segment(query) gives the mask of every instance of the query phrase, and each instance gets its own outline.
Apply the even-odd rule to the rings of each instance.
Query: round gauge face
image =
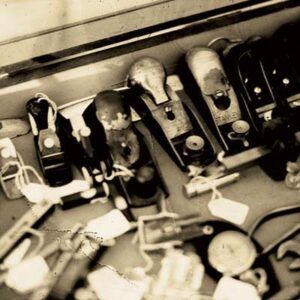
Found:
[[[257,254],[255,245],[253,243],[245,234],[235,231],[224,231],[213,238],[209,245],[208,250],[208,259],[211,266],[221,273],[228,276],[234,276],[242,273],[250,268],[254,262]]]

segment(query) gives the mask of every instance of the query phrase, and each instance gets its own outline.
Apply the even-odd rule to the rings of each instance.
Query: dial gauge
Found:
[[[224,231],[213,238],[209,245],[208,250],[208,259],[211,266],[221,273],[228,276],[233,276],[238,275],[247,270],[251,267],[255,260],[257,254],[255,245],[253,243],[246,235],[237,231]]]

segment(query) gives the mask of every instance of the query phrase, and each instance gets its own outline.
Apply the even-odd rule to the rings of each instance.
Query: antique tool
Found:
[[[21,158],[18,154],[12,141],[8,138],[0,139],[0,180],[2,188],[7,198],[11,199],[15,199],[19,198],[23,196],[21,191],[17,184],[16,178],[20,169],[21,165],[23,165],[23,162]],[[26,172],[22,171],[24,174],[24,176],[28,176]]]
[[[183,101],[183,97],[179,97],[179,93],[174,91],[166,82],[166,73],[164,68],[160,62],[151,57],[142,57],[135,61],[129,70],[127,79],[128,85],[132,88],[130,99],[133,107],[141,117],[152,133],[166,150],[179,167],[183,170],[190,164],[202,165],[206,165],[213,161],[215,157],[215,151],[209,137],[205,131],[201,123],[189,105]]]
[[[15,138],[15,137],[27,134],[30,130],[30,126],[28,122],[27,121],[20,118],[16,119],[4,119],[0,120],[0,139],[5,138]]]
[[[239,43],[229,47],[223,51],[225,59],[224,60],[224,68],[229,79],[235,86],[239,96],[243,102],[249,113],[253,124],[260,131],[263,123],[274,117],[273,111],[278,105],[276,101],[275,96],[266,79],[266,74],[262,62],[251,50],[248,43]]]
[[[171,241],[183,241],[187,240],[203,235],[209,235],[213,233],[213,227],[209,226],[201,226],[202,218],[198,216],[187,216],[182,218],[178,216],[174,217],[175,216],[161,214],[153,218],[149,217],[139,219],[138,227],[139,233],[139,241],[142,245],[145,250],[155,250],[159,248],[163,248],[164,243],[167,243]]]
[[[252,124],[247,112],[239,101],[237,96],[227,77],[219,57],[217,53],[211,49],[207,48],[193,48],[186,55],[186,61],[188,68],[190,78],[187,80],[190,87],[190,92],[194,91],[193,97],[200,110],[208,110],[210,117],[208,120],[213,125],[218,139],[221,143],[225,152],[229,154],[233,154],[250,148],[257,145],[257,136],[255,127]],[[198,98],[203,99],[202,102]]]
[[[97,199],[101,198],[105,198],[109,196],[109,189],[107,185],[106,189],[105,190],[105,185],[99,185],[96,187],[92,187],[86,190],[61,197],[61,202],[62,209],[68,209],[95,201]]]
[[[155,159],[151,152],[151,148],[142,135],[134,125],[131,118],[131,113],[127,97],[117,91],[109,90],[100,92],[94,100],[96,109],[96,114],[98,121],[102,124],[106,137],[106,142],[113,159],[114,167],[119,166],[120,170],[127,170],[127,176],[118,176],[120,181],[118,187],[124,189],[123,194],[127,195],[128,204],[132,207],[140,207],[158,203],[162,196],[168,197],[168,191],[165,183]]]
[[[220,165],[221,170],[226,171],[230,171],[235,170],[247,164],[249,164],[260,159],[270,153],[270,149],[269,149],[265,146],[259,146],[236,154],[227,156],[224,151],[219,152],[217,159],[221,166]]]
[[[267,50],[265,53],[267,58],[267,52],[272,46],[272,54],[274,64],[272,65],[276,68],[273,68],[272,72],[277,81],[281,94],[287,101],[291,108],[295,108],[299,107],[300,101],[300,90],[299,86],[300,78],[300,63],[298,55],[299,49],[299,44],[295,41],[294,34],[299,31],[299,22],[289,23],[285,24],[278,29],[273,35],[269,41]]]
[[[260,245],[252,235],[249,235],[238,227],[225,222],[215,221],[206,221],[202,225],[211,225],[214,229],[213,235],[207,236],[204,235],[190,240],[196,248],[196,252],[201,258],[207,274],[217,281],[223,276],[230,276],[240,280],[245,279],[245,282],[249,282],[250,278],[254,283],[252,276],[245,275],[245,272],[251,271],[251,273],[258,269],[262,269],[264,273],[267,277],[257,277],[255,281],[257,290],[260,286],[261,295],[262,299],[269,299],[269,297],[278,291],[280,287],[278,280],[275,274],[268,256],[260,256],[262,249]],[[266,289],[268,285],[270,289]]]
[[[261,165],[268,175],[276,180],[283,180],[286,174],[286,165],[287,161],[294,161],[297,157],[299,150],[296,143],[295,132],[300,129],[297,120],[297,109],[291,110],[287,103],[286,98],[295,92],[295,88],[292,87],[292,77],[290,73],[288,79],[287,76],[284,64],[274,59],[273,50],[269,53],[266,40],[257,38],[230,46],[224,50],[224,64],[225,70],[230,80],[235,86],[239,96],[247,110],[251,118],[251,122],[256,128],[260,135],[262,141],[272,151],[261,160]]]
[[[201,220],[203,219],[198,215],[192,215],[181,218],[178,214],[174,213],[168,212],[166,208],[166,200],[161,198],[160,204],[161,210],[158,214],[152,215],[147,215],[139,216],[136,223],[137,233],[135,240],[139,242],[139,250],[146,263],[144,269],[146,272],[152,269],[153,265],[153,262],[151,258],[147,253],[149,251],[165,250],[177,246],[182,246],[184,241],[189,240],[204,235],[212,235],[214,231],[213,226],[203,226]]]
[[[253,231],[249,235],[238,227],[227,222],[217,221],[201,221],[200,217],[181,218],[176,214],[167,211],[164,200],[161,205],[162,209],[161,214],[150,216],[140,216],[137,223],[138,235],[137,235],[140,245],[140,252],[146,262],[145,271],[152,270],[153,262],[147,251],[165,250],[174,247],[178,247],[182,246],[184,242],[193,244],[198,255],[202,258],[202,262],[208,275],[217,281],[224,275],[236,277],[240,276],[255,286],[265,300],[279,290],[279,283],[273,269],[268,256],[260,255],[263,250],[262,248],[252,235]]]
[[[239,232],[235,231],[224,231],[212,239],[209,245],[208,250],[208,259],[212,267],[213,267],[221,273],[228,276],[235,276],[240,274],[251,268],[256,258],[256,250],[255,246],[251,240],[247,238],[247,236]]]
[[[299,245],[299,241],[293,240],[288,240],[290,238],[298,233],[300,229],[300,224],[298,223],[290,229],[282,236],[265,247],[257,255],[262,257],[268,255],[275,249],[278,247],[277,252],[277,256],[279,260],[289,251],[293,252],[299,255],[300,249]],[[300,212],[300,205],[290,205],[292,206],[283,207],[273,210],[267,213],[258,219],[252,226],[249,231],[249,236],[253,236],[254,234],[261,225],[272,218],[297,212]],[[299,258],[295,259],[290,266],[290,269],[299,269]]]
[[[117,175],[120,174],[118,170],[114,168],[112,157],[109,151],[104,130],[102,124],[98,121],[96,113],[97,110],[94,101],[89,101],[83,105],[75,105],[57,114],[63,129],[63,134],[66,141],[66,152],[70,158],[75,164],[85,179],[90,185],[90,190],[62,197],[62,207],[65,209],[90,202],[96,199],[112,199],[118,207],[129,217],[130,213],[126,210],[128,206],[126,202],[126,195],[121,193],[122,189],[118,188],[120,181]]]
[[[71,167],[65,153],[65,142],[61,135],[61,131],[57,117],[57,109],[56,104],[45,95],[39,92],[35,97],[27,102],[26,106],[34,139],[38,157],[43,174],[49,183],[51,185],[56,186],[66,184],[72,180],[72,174]]]
[[[85,179],[92,185],[103,182],[103,174],[105,166],[105,163],[101,164],[101,160],[94,148],[91,140],[92,130],[86,123],[83,114],[83,113],[87,107],[85,104],[83,111],[81,107],[77,108],[76,104],[73,108],[75,112],[70,115],[63,111],[58,113],[57,117],[62,125],[62,133],[66,141],[66,151],[71,160],[77,167]],[[99,138],[99,143],[103,144],[102,150],[103,154],[103,158],[108,155],[103,136],[100,131]]]

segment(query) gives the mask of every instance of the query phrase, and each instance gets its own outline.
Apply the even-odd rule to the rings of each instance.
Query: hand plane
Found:
[[[193,48],[186,55],[186,62],[189,75],[191,78],[190,84],[191,90],[195,90],[194,96],[195,102],[199,109],[208,111],[209,118],[207,119],[208,123],[212,124],[218,139],[226,153],[231,155],[253,147],[257,145],[257,136],[255,128],[252,124],[247,112],[239,102],[238,98],[226,75],[218,54],[213,50],[209,48]],[[202,98],[204,101],[199,100]]]
[[[299,106],[300,98],[300,88],[299,84],[300,80],[300,62],[299,53],[300,49],[299,44],[295,38],[295,35],[299,32],[300,26],[300,22],[289,23],[285,24],[278,29],[270,39],[270,47],[272,47],[272,53],[275,51],[278,62],[280,65],[280,72],[276,73],[281,77],[281,86],[283,85],[284,89],[290,94],[287,99],[291,107]],[[281,72],[281,68],[288,71],[283,73]]]
[[[38,159],[44,176],[48,181],[51,186],[57,186],[69,183],[72,179],[72,173],[70,165],[65,153],[65,143],[61,136],[61,130],[58,123],[57,117],[57,106],[45,95],[40,93],[27,102],[26,106],[37,152]]]
[[[178,94],[166,82],[166,73],[164,68],[160,62],[151,57],[142,57],[133,63],[128,73],[127,83],[131,88],[131,97],[130,95],[131,104],[140,116],[151,132],[165,149],[181,169],[185,170],[187,166],[191,164],[204,166],[215,160],[215,151],[210,140],[198,118],[194,113],[190,106],[180,98]]]
[[[102,126],[99,122],[96,116],[96,108],[94,100],[83,103],[75,104],[65,108],[57,115],[62,125],[64,138],[66,141],[66,152],[72,161],[81,173],[84,178],[89,184],[91,188],[89,190],[66,196],[62,198],[63,208],[69,208],[83,204],[87,204],[96,199],[105,198],[116,198],[120,199],[119,195],[112,183],[112,179],[106,182],[107,178],[114,179],[113,168],[113,161],[106,142],[106,138],[104,130]]]
[[[271,46],[270,41],[257,37],[244,42],[238,43],[232,46],[230,45],[223,51],[224,55],[224,63],[225,69],[230,79],[236,86],[241,98],[249,113],[255,126],[261,131],[262,124],[278,116],[282,116],[286,110],[285,102],[283,98],[293,94],[296,89],[296,84],[288,73],[287,66],[280,62],[274,53],[274,48],[271,52]]]
[[[119,182],[118,186],[123,189],[123,192],[127,197],[128,202],[131,207],[137,207],[146,206],[152,204],[157,204],[162,195],[168,197],[168,192],[167,188],[155,159],[151,153],[151,147],[147,143],[142,134],[132,123],[131,112],[126,94],[116,91],[108,90],[98,93],[94,101],[98,121],[102,126],[105,133],[107,146],[111,154],[114,165],[114,169],[120,169],[115,174],[122,174],[123,170],[124,176],[118,176]]]
[[[284,179],[286,172],[286,165],[287,161],[295,161],[299,150],[297,150],[295,133],[297,125],[296,117],[287,104],[285,97],[295,91],[295,84],[292,84],[292,78],[287,76],[287,71],[277,62],[272,53],[267,54],[267,41],[257,38],[236,45],[224,50],[225,60],[224,58],[226,72],[236,86],[238,91],[245,104],[253,122],[260,134],[262,142],[271,149],[271,153],[262,159],[261,164],[264,169],[273,179],[278,180]],[[273,166],[276,161],[276,167]],[[291,88],[285,87],[290,85]]]

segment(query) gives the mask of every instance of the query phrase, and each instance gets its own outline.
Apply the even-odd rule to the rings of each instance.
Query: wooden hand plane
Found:
[[[36,148],[39,162],[44,176],[51,186],[57,186],[65,184],[72,180],[72,171],[68,159],[65,154],[65,146],[64,139],[62,139],[60,127],[58,123],[56,107],[52,101],[44,94],[37,94],[35,98],[33,98],[27,102],[26,107],[28,114]]]
[[[239,102],[238,98],[234,90],[227,77],[218,54],[212,48],[192,48],[186,55],[186,61],[188,72],[191,78],[189,85],[191,90],[195,89],[194,96],[195,103],[203,112],[205,111],[210,117],[207,118],[208,123],[212,124],[218,139],[224,150],[227,154],[234,154],[253,147],[257,145],[256,131],[250,120],[248,115],[244,108]],[[204,101],[199,100],[202,98]]]
[[[140,116],[152,133],[181,169],[185,170],[188,165],[192,164],[204,166],[213,161],[215,157],[215,151],[209,138],[198,118],[188,104],[181,99],[178,95],[166,82],[166,73],[164,68],[160,62],[151,57],[141,57],[133,63],[129,70],[127,79],[128,84],[131,88],[131,97],[130,95],[131,104]]]

